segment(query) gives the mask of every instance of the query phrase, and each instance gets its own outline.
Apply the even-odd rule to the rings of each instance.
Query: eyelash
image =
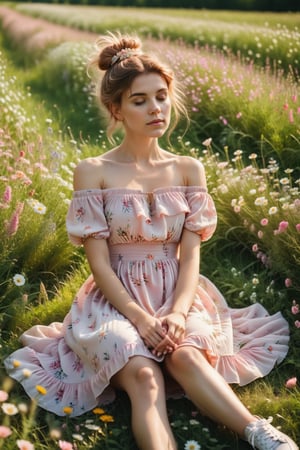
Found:
[[[143,101],[136,101],[134,104],[137,106],[141,105],[145,103],[145,100],[141,100]],[[158,96],[157,100],[161,102],[164,102],[167,98],[168,97],[164,96],[160,98]]]

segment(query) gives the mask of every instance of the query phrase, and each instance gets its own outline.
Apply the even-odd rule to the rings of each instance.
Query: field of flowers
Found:
[[[1,233],[0,288],[1,360],[19,346],[18,337],[22,331],[37,323],[47,324],[63,318],[77,289],[89,273],[81,250],[74,249],[68,241],[65,228],[65,217],[72,190],[72,171],[78,160],[89,154],[97,154],[106,150],[105,126],[93,96],[94,80],[86,74],[86,62],[98,33],[108,30],[133,28],[145,37],[145,47],[156,52],[172,66],[184,85],[192,122],[187,131],[182,123],[172,135],[173,151],[190,154],[202,160],[206,168],[209,188],[217,205],[219,224],[215,236],[203,246],[201,270],[215,282],[234,308],[259,301],[272,313],[280,310],[289,322],[291,333],[290,351],[284,363],[269,376],[237,392],[255,414],[274,417],[274,422],[300,441],[299,349],[300,345],[300,194],[300,105],[298,72],[299,66],[299,31],[296,26],[299,15],[267,16],[235,13],[230,18],[222,11],[199,16],[171,11],[169,21],[162,12],[119,9],[85,7],[83,15],[82,8],[61,5],[19,4],[16,10],[0,6],[1,37],[0,44],[0,207]],[[66,416],[63,420],[38,409],[34,399],[30,402],[20,388],[7,379],[1,367],[0,404],[0,448],[28,450],[135,449],[130,429],[129,402],[123,396],[105,410],[98,408],[82,419],[72,419],[72,410],[66,405]],[[249,449],[248,445],[201,416],[188,401],[169,401],[169,414],[180,449]],[[39,16],[60,24],[56,25],[20,15],[20,11]],[[48,394],[42,386],[37,386],[37,396]],[[24,367],[24,378],[31,374]]]

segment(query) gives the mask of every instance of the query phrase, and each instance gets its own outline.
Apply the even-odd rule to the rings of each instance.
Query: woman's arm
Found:
[[[196,233],[188,230],[184,228],[182,234],[180,242],[179,269],[178,277],[174,294],[174,299],[171,311],[162,321],[163,325],[168,329],[168,337],[178,344],[184,335],[185,329],[185,323],[188,312],[194,300],[197,287],[199,281],[200,255],[201,237]],[[200,161],[187,157],[182,159],[182,169],[184,174],[188,174],[186,181],[187,185],[192,186],[198,186],[206,189],[206,180],[204,168]],[[156,347],[159,351],[160,346]]]

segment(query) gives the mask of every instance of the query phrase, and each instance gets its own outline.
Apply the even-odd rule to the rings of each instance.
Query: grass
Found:
[[[272,313],[280,310],[289,322],[291,333],[290,351],[283,364],[266,377],[242,388],[233,387],[242,400],[256,414],[274,417],[274,423],[299,440],[299,419],[300,399],[298,386],[287,389],[286,380],[299,375],[299,312],[292,306],[299,303],[299,188],[297,172],[291,172],[290,155],[298,150],[296,139],[280,147],[279,143],[299,130],[297,119],[298,96],[293,100],[295,83],[281,74],[274,75],[255,67],[246,61],[237,60],[210,50],[188,49],[182,44],[176,48],[161,40],[155,43],[155,49],[175,66],[176,73],[183,78],[193,114],[191,130],[183,138],[181,127],[172,137],[176,150],[203,159],[207,172],[209,188],[217,204],[219,224],[215,237],[203,246],[201,270],[216,283],[232,307],[240,307],[259,300]],[[83,64],[92,44],[75,42],[51,43],[46,39],[44,52],[30,50],[30,64],[24,64],[26,52],[20,42],[13,47],[4,46],[1,56],[1,99],[7,114],[1,116],[1,201],[5,208],[0,208],[0,218],[15,230],[8,239],[6,226],[2,228],[1,243],[2,260],[0,267],[2,283],[0,293],[1,343],[0,354],[2,359],[19,346],[18,337],[22,331],[35,324],[62,320],[78,287],[87,276],[88,270],[81,251],[69,246],[64,226],[64,219],[71,190],[72,169],[77,160],[87,155],[105,151],[108,145],[103,135],[104,123],[97,113]],[[135,449],[130,427],[130,405],[126,396],[120,395],[115,402],[101,411],[93,412],[76,419],[69,417],[59,418],[38,408],[35,400],[29,401],[21,387],[8,381],[2,369],[0,395],[9,395],[5,402],[18,407],[15,416],[0,410],[2,425],[11,429],[12,435],[0,441],[0,447],[11,450],[16,448],[16,439],[35,444],[35,450],[63,448],[64,442],[72,442],[77,449]],[[195,439],[206,450],[249,449],[248,445],[231,433],[200,415],[187,399],[168,401],[169,416],[180,448],[189,440]],[[253,143],[257,142],[262,128],[267,121],[283,137],[277,141],[268,136],[272,153],[262,145],[260,154],[253,156]],[[11,220],[19,202],[26,204],[17,224]],[[20,179],[10,176],[21,169],[31,184],[20,184]],[[288,111],[281,106],[288,98],[289,108],[294,108],[295,123],[290,123]],[[17,286],[12,279],[15,274],[24,276],[25,283]],[[222,106],[226,107],[226,126],[219,116]],[[242,151],[233,135],[244,136]],[[36,204],[27,201],[33,198],[39,202],[40,212],[35,211]],[[43,162],[38,171],[30,172],[34,164]],[[211,136],[214,140],[201,144],[203,139]],[[256,95],[249,101],[249,94],[256,89]],[[188,66],[183,63],[187,55],[190,62]],[[89,126],[82,126],[82,116]],[[241,111],[242,115],[239,119],[235,116]],[[52,229],[52,239],[47,233]]]
[[[267,63],[272,67],[283,68],[286,72],[291,65],[295,70],[299,70],[300,65],[299,54],[299,14],[275,13],[266,15],[262,14],[219,11],[157,9],[129,8],[118,9],[118,15],[115,14],[116,8],[86,6],[66,5],[22,4],[17,5],[17,9],[22,12],[44,18],[65,25],[85,30],[103,33],[110,29],[119,29],[123,31],[135,31],[141,35],[167,38],[173,40],[182,40],[186,43],[194,45],[195,42],[202,47],[218,48],[226,54],[230,52],[236,55],[241,55],[245,61],[253,61],[263,66]]]

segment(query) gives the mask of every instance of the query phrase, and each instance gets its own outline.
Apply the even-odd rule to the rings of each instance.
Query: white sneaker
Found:
[[[272,417],[267,420],[258,418],[258,420],[250,423],[245,429],[245,435],[247,442],[255,448],[259,450],[299,450],[299,448],[295,442],[286,435],[275,428],[270,424],[272,421]]]

